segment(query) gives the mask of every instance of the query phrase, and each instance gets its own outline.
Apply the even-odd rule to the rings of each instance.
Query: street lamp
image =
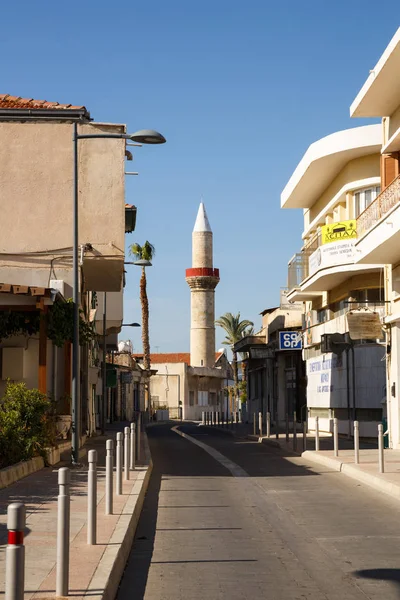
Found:
[[[149,260],[143,259],[139,259],[139,260],[127,262],[124,262],[124,264],[135,265],[137,266],[148,267],[152,266],[152,262]]]
[[[73,128],[73,242],[73,327],[72,360],[72,436],[71,442],[72,462],[76,466],[79,462],[79,436],[78,425],[80,400],[79,393],[79,294],[78,237],[78,208],[79,204],[78,195],[78,141],[82,139],[124,139],[143,144],[161,144],[166,142],[165,137],[157,131],[151,130],[140,130],[132,134],[115,133],[95,134],[78,134],[78,124],[74,121]],[[103,397],[103,406],[105,401]]]
[[[138,327],[142,326],[138,323],[134,322],[135,323],[126,324],[122,324],[121,327]]]

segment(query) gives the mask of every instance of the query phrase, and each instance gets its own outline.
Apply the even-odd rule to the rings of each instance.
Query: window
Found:
[[[189,391],[189,406],[194,406],[194,391]]]
[[[214,405],[213,406],[217,404],[217,397],[216,392],[210,392],[209,395],[210,401],[210,405]]]
[[[355,206],[354,206],[356,218],[372,203],[380,193],[381,189],[380,186],[375,186],[370,188],[366,188],[358,191],[354,193],[354,198]]]
[[[208,392],[206,391],[199,391],[198,394],[198,403],[200,406],[204,406],[208,405]]]

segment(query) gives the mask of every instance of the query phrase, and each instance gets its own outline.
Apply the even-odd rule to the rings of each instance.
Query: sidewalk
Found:
[[[339,456],[335,458],[333,448],[333,436],[329,434],[320,437],[320,450],[315,452],[315,438],[313,434],[307,434],[307,450],[303,452],[303,435],[297,435],[297,451],[293,451],[293,435],[289,435],[289,443],[286,443],[286,435],[281,434],[277,440],[275,436],[268,437],[249,435],[248,439],[257,440],[262,443],[278,447],[291,454],[300,456],[306,460],[329,468],[342,473],[377,490],[400,500],[400,450],[394,450],[388,449],[384,450],[384,473],[379,473],[378,454],[377,445],[360,441],[359,464],[354,464],[354,450],[353,441],[346,438],[339,438]]]
[[[103,437],[90,438],[84,448],[98,450],[98,478],[97,545],[90,546],[86,544],[87,500],[87,465],[71,470],[70,584],[70,595],[77,599],[89,596],[93,598],[114,598],[132,542],[151,471],[151,465],[146,436],[142,434],[141,460],[135,470],[130,472],[130,481],[123,481],[123,496],[114,496],[114,515],[105,516],[105,439],[114,438],[117,431],[122,430],[125,423],[120,423]],[[45,468],[0,491],[0,596],[4,596],[5,580],[5,545],[7,541],[7,506],[12,502],[25,502],[27,517],[25,536],[25,600],[32,598],[38,600],[55,596],[58,475],[56,469],[64,464],[60,463],[54,468]]]

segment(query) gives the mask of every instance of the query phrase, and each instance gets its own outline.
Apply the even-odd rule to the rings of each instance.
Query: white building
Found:
[[[360,435],[376,437],[377,424],[382,418],[382,400],[386,394],[384,334],[379,323],[385,311],[384,294],[384,266],[375,256],[359,265],[357,247],[359,233],[358,222],[368,204],[380,194],[380,164],[381,128],[378,124],[334,133],[311,144],[291,176],[281,195],[281,208],[302,208],[304,213],[303,247],[288,263],[288,300],[305,302],[303,356],[306,362],[308,419],[310,428],[314,428],[315,416],[319,417],[321,429],[331,430],[333,417],[338,418],[340,433],[352,432],[354,419],[360,421]],[[341,334],[332,339],[329,334]],[[342,345],[331,345],[341,340]]]
[[[400,61],[400,28],[399,28],[368,77],[350,108],[351,117],[366,117],[381,118],[379,146],[381,173],[381,193],[375,198],[370,198],[363,213],[358,216],[357,223],[358,237],[355,244],[358,268],[362,269],[366,263],[380,263],[386,265],[382,273],[382,285],[385,289],[386,308],[384,318],[387,335],[387,406],[389,441],[391,447],[400,449],[400,396],[399,392],[400,376],[400,175],[400,81],[399,77]]]

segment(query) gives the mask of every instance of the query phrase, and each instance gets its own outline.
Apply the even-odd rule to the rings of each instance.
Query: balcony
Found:
[[[397,263],[400,258],[400,175],[393,180],[393,181],[360,215],[357,220],[357,228],[358,238],[355,244],[357,252],[356,259],[358,263],[371,263],[390,264]]]
[[[307,279],[309,275],[309,261],[310,257],[321,244],[321,238],[318,232],[310,241],[299,253],[296,253],[288,263],[288,285],[289,293],[294,290],[300,288],[303,281]]]
[[[393,182],[380,193],[377,197],[360,215],[357,220],[357,232],[359,239],[376,224],[385,215],[395,206],[400,202],[400,174]]]

